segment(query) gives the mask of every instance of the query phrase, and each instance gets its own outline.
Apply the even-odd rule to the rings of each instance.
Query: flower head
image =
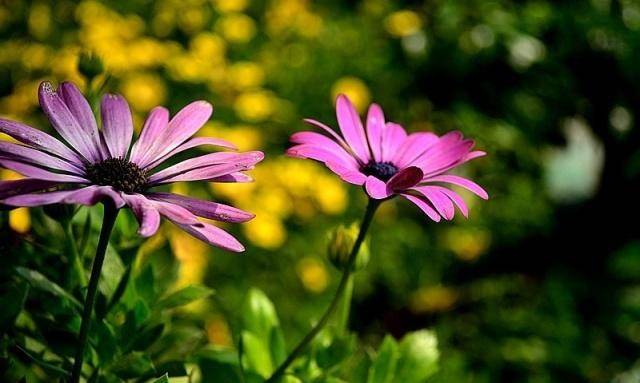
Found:
[[[139,138],[132,146],[133,128],[131,112],[125,99],[119,95],[107,94],[101,100],[102,129],[98,129],[97,123],[89,104],[74,84],[66,82],[54,90],[49,82],[43,82],[39,90],[40,105],[62,140],[21,123],[0,119],[0,130],[20,143],[0,141],[0,166],[21,173],[25,178],[12,181],[0,181],[0,204],[16,207],[28,207],[55,204],[72,204],[93,205],[107,198],[118,208],[129,206],[139,222],[139,234],[146,237],[151,236],[158,230],[161,216],[166,218],[190,234],[210,244],[232,251],[243,251],[244,247],[232,236],[216,226],[200,221],[199,217],[225,222],[244,222],[254,218],[252,214],[224,204],[152,190],[156,187],[182,181],[247,182],[252,179],[243,171],[251,169],[264,157],[262,152],[216,152],[187,159],[170,166],[162,166],[168,159],[188,149],[204,145],[210,145],[235,150],[235,146],[224,140],[206,137],[191,138],[212,115],[212,106],[204,101],[196,101],[186,106],[170,119],[168,110],[162,107],[153,108],[146,120]]]
[[[474,141],[464,138],[460,132],[454,131],[441,136],[428,132],[407,133],[403,127],[393,122],[386,122],[382,109],[376,104],[372,104],[368,111],[365,128],[353,105],[346,96],[338,95],[336,106],[336,113],[341,135],[320,122],[307,118],[306,122],[324,131],[328,135],[307,131],[294,133],[290,139],[294,145],[286,153],[293,157],[313,159],[322,162],[345,181],[357,185],[362,185],[369,196],[374,199],[384,199],[400,195],[417,205],[420,209],[436,222],[443,218],[449,220],[453,218],[456,205],[466,218],[469,209],[460,195],[443,185],[456,185],[469,190],[484,199],[488,198],[487,193],[477,184],[467,179],[447,172],[466,162],[485,155],[483,151],[473,151]]]

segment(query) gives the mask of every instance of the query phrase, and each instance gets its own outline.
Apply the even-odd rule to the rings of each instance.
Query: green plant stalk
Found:
[[[72,266],[77,280],[83,288],[87,285],[87,281],[84,269],[82,262],[75,239],[74,233],[73,232],[71,220],[68,220],[62,224],[68,243],[68,248],[70,253]]]
[[[104,210],[103,222],[94,260],[93,262],[91,274],[84,304],[82,318],[77,347],[71,378],[71,383],[79,383],[81,372],[83,364],[84,354],[87,342],[89,329],[97,291],[99,279],[104,261],[108,244],[119,210],[111,203],[105,203]]]
[[[323,315],[317,323],[303,339],[298,344],[291,352],[285,360],[272,374],[264,383],[274,383],[283,375],[288,367],[294,362],[325,326],[338,306],[347,289],[352,271],[357,255],[364,240],[378,206],[380,205],[381,200],[368,199],[369,201],[360,228],[358,235],[349,256],[348,261],[344,268],[343,273],[335,294],[331,302]]]

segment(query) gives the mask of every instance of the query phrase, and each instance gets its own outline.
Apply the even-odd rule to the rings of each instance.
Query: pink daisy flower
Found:
[[[97,123],[89,104],[74,84],[65,82],[56,90],[46,81],[39,87],[39,100],[42,108],[62,140],[18,122],[0,119],[0,132],[9,135],[21,144],[0,141],[0,166],[22,174],[26,178],[12,181],[0,181],[0,203],[12,207],[29,207],[53,204],[70,204],[93,205],[106,199],[111,200],[116,208],[130,207],[139,222],[139,234],[147,238],[158,230],[161,218],[164,217],[198,239],[215,246],[237,252],[245,250],[242,244],[227,232],[213,225],[199,221],[199,217],[225,222],[239,223],[252,219],[255,215],[227,205],[165,192],[152,191],[156,187],[183,181],[247,182],[252,179],[242,171],[252,169],[264,156],[262,152],[217,152],[188,159],[170,166],[161,166],[172,157],[188,149],[204,145],[211,145],[235,150],[234,145],[223,140],[205,137],[192,137],[212,115],[212,106],[204,101],[196,101],[186,106],[170,120],[168,110],[158,106],[149,113],[138,140],[132,146],[133,130],[132,117],[128,104],[121,95],[107,94],[101,100],[102,129],[98,129]]]
[[[468,207],[460,195],[444,185],[456,185],[466,189],[484,199],[488,199],[488,195],[484,189],[472,181],[448,172],[470,160],[486,155],[484,151],[473,151],[474,141],[467,139],[458,131],[450,132],[440,137],[430,132],[407,133],[403,127],[393,122],[386,122],[382,109],[376,104],[372,104],[368,111],[365,129],[355,108],[346,96],[340,94],[336,103],[336,113],[341,136],[323,123],[310,119],[304,121],[322,130],[329,135],[308,131],[295,133],[290,137],[294,146],[287,150],[287,154],[294,157],[312,159],[322,162],[346,182],[362,186],[370,198],[381,200],[400,195],[418,206],[428,217],[437,222],[443,218],[450,220],[454,217],[455,205],[467,218]]]

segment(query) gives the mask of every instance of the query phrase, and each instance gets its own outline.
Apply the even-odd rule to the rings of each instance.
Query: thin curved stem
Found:
[[[78,383],[80,378],[91,319],[97,291],[99,279],[104,261],[109,240],[113,228],[119,211],[112,203],[105,203],[103,222],[94,260],[93,261],[92,269],[84,305],[80,330],[78,339],[78,343],[71,378],[71,383]]]
[[[363,218],[358,235],[351,251],[335,294],[331,302],[322,317],[310,331],[298,344],[288,356],[285,361],[281,364],[264,383],[274,383],[284,374],[286,370],[301,354],[328,322],[331,316],[338,306],[345,292],[359,251],[373,218],[375,211],[382,201],[378,200],[370,199]]]

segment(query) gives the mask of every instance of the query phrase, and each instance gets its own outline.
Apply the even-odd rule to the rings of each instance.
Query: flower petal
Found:
[[[17,161],[31,163],[36,165],[70,173],[81,176],[84,175],[84,170],[77,165],[66,161],[57,157],[36,149],[18,144],[0,141],[0,156],[11,158]]]
[[[149,237],[156,233],[160,225],[160,215],[158,211],[151,201],[148,200],[145,196],[138,194],[131,194],[121,193],[121,196],[133,212],[139,224],[138,234],[144,237]]]
[[[424,179],[423,182],[441,182],[448,183],[462,187],[468,190],[482,198],[486,200],[489,198],[488,193],[480,186],[474,182],[465,178],[459,176],[453,175],[439,175]]]
[[[367,181],[367,176],[358,170],[349,169],[339,164],[329,161],[324,163],[328,168],[346,182],[357,185],[362,185]]]
[[[24,179],[4,181],[0,181],[0,200],[11,196],[36,192],[51,188],[59,184],[58,182],[41,180],[39,179],[26,178]]]
[[[251,176],[241,172],[234,172],[210,179],[211,182],[228,183],[247,183],[255,181]]]
[[[354,171],[358,171],[359,167],[352,157],[335,152],[328,148],[315,145],[305,144],[290,147],[285,153],[289,156],[299,158],[307,158],[322,162],[326,164],[330,162],[331,163],[337,164],[347,169]]]
[[[336,111],[338,123],[343,136],[348,144],[360,160],[365,164],[369,162],[371,158],[366,136],[361,120],[354,106],[346,96],[342,94],[338,96],[336,104]]]
[[[468,208],[465,202],[460,195],[453,191],[449,189],[442,187],[436,186],[432,186],[448,197],[459,209],[465,218],[468,218]]]
[[[387,162],[392,161],[398,150],[408,136],[404,128],[400,125],[392,122],[388,122],[383,132],[381,149],[381,157],[383,162]]]
[[[435,187],[429,186],[418,186],[411,189],[417,191],[420,193],[430,201],[435,208],[438,213],[447,220],[451,220],[454,216],[455,212],[455,209],[452,202],[448,197]]]
[[[255,215],[236,208],[231,206],[215,202],[197,199],[172,193],[152,193],[148,195],[151,199],[163,201],[184,207],[192,213],[200,217],[217,220],[223,222],[240,223],[248,221],[255,217]]]
[[[183,225],[202,225],[195,215],[188,210],[176,204],[155,200],[150,200],[151,202],[161,215],[171,220],[172,222]]]
[[[318,121],[311,119],[304,119],[303,121],[308,124],[314,126],[323,130],[332,136],[339,145],[352,154],[352,150],[343,138],[339,135],[332,129],[326,125]]]
[[[106,153],[101,142],[97,124],[94,114],[87,100],[73,83],[69,82],[64,82],[59,85],[58,91],[69,110],[85,133],[92,144],[97,150],[103,160]]]
[[[423,173],[421,169],[417,167],[411,166],[401,170],[392,177],[388,182],[387,180],[387,186],[390,190],[395,191],[407,189],[417,184],[421,181],[423,177]]]
[[[78,122],[71,112],[62,98],[57,92],[53,90],[51,83],[47,82],[43,82],[40,86],[39,91],[39,99],[41,107],[58,133],[77,151],[85,158],[91,162],[99,161],[101,158],[100,148],[95,146],[90,133],[80,126]]]
[[[142,167],[142,163],[148,163],[149,155],[153,146],[159,144],[160,138],[163,132],[167,127],[169,122],[169,112],[166,108],[158,106],[151,110],[145,121],[139,138],[133,146],[131,152],[130,161],[135,163]]]
[[[122,96],[115,94],[105,94],[102,99],[101,103],[102,129],[102,133],[107,147],[111,157],[116,158],[126,158],[133,135],[133,125],[131,112],[127,102]]]
[[[382,162],[382,138],[385,127],[385,118],[382,110],[380,106],[374,103],[369,108],[367,116],[367,122],[366,126],[369,145],[373,157],[376,162]]]
[[[375,199],[383,199],[388,197],[392,194],[385,183],[377,178],[373,176],[368,176],[365,183],[365,190],[369,196]]]
[[[174,222],[183,230],[206,243],[226,250],[237,252],[243,252],[245,249],[243,245],[234,237],[222,229],[207,223],[201,223],[201,225],[185,225]]]
[[[419,132],[408,135],[407,137],[397,150],[393,158],[393,163],[400,167],[409,166],[431,147],[439,142],[439,137],[433,133],[427,132]]]
[[[402,196],[417,206],[430,218],[435,222],[439,222],[441,219],[441,217],[435,210],[427,199],[421,196],[412,195],[412,194],[403,193]]]
[[[56,173],[34,166],[24,163],[4,158],[0,158],[0,166],[14,171],[27,177],[48,181],[60,182],[79,183],[89,183],[89,180],[78,176]]]
[[[16,122],[0,118],[0,133],[6,134],[22,143],[43,151],[56,155],[69,161],[79,166],[82,166],[82,161],[79,156],[60,141],[46,133],[23,124]]]
[[[225,140],[216,138],[208,137],[196,137],[188,140],[171,151],[163,156],[158,158],[154,161],[148,164],[144,162],[138,165],[143,168],[151,169],[159,165],[171,157],[186,150],[196,147],[204,145],[208,145],[221,147],[233,150],[237,150],[237,147],[231,143]]]
[[[42,193],[23,194],[7,198],[1,201],[2,203],[13,206],[31,207],[58,203],[71,204],[79,204],[91,206],[96,204],[105,198],[111,198],[114,202],[117,208],[123,207],[124,202],[120,196],[113,188],[106,186],[99,186],[93,185],[84,188],[72,190],[59,191]]]
[[[359,168],[358,158],[356,157],[330,138],[321,134],[313,132],[304,131],[294,133],[290,138],[290,142],[300,145],[305,145],[317,147],[325,151],[329,151],[339,157],[343,162],[352,164],[353,168]]]

